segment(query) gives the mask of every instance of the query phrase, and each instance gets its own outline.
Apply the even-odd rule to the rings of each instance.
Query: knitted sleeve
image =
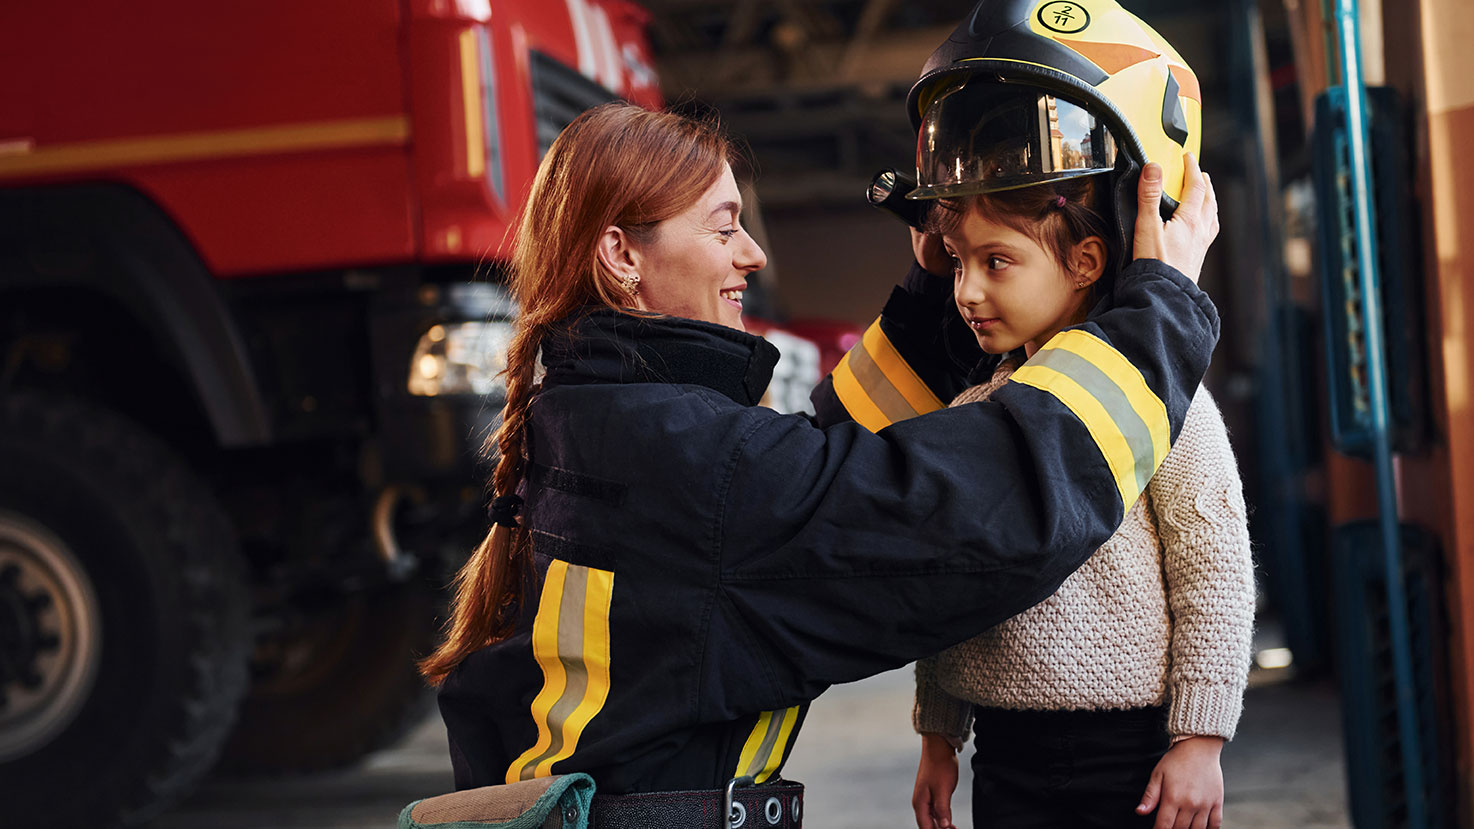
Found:
[[[1241,482],[1224,423],[1212,397],[1200,386],[1188,410],[1183,431],[1149,486],[1163,549],[1163,562],[1172,619],[1169,731],[1174,735],[1212,735],[1232,739],[1240,714],[1250,661],[1255,595],[1252,559]]]
[[[942,689],[938,682],[939,671],[939,656],[932,656],[916,661],[916,682],[915,705],[913,711],[913,727],[917,733],[936,733],[947,737],[958,749],[968,738],[972,722],[972,705],[966,701],[956,698]]]

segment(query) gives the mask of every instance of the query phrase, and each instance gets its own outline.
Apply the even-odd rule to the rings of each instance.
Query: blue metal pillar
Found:
[[[1379,501],[1379,525],[1388,602],[1388,619],[1391,642],[1408,825],[1412,829],[1428,827],[1426,797],[1414,685],[1410,631],[1398,525],[1399,517],[1392,457],[1382,309],[1378,268],[1376,229],[1372,215],[1371,164],[1368,154],[1369,138],[1366,91],[1362,75],[1357,0],[1336,0],[1336,22],[1343,82],[1347,95],[1347,123],[1360,291],[1374,461]]]

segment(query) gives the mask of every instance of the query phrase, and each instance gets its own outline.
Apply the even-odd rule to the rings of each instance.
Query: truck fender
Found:
[[[112,298],[135,315],[188,380],[221,446],[238,447],[267,444],[271,437],[270,420],[245,343],[215,279],[176,224],[144,194],[123,185],[87,184],[74,186],[0,189],[0,290],[31,287],[66,287],[93,290]]]

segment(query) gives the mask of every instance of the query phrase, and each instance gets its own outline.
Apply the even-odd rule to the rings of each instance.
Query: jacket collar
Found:
[[[780,352],[764,339],[721,325],[676,317],[641,317],[605,308],[587,309],[554,325],[542,344],[542,360],[546,370],[543,387],[596,383],[663,383],[697,385],[714,389],[741,405],[757,405],[769,383]]]

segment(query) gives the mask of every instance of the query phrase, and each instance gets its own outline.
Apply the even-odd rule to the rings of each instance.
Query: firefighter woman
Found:
[[[507,399],[497,434],[491,532],[462,569],[444,643],[421,666],[439,690],[458,790],[584,772],[597,782],[592,826],[800,826],[801,786],[778,779],[810,702],[828,687],[893,669],[981,631],[1047,597],[1117,526],[1140,488],[1117,467],[1123,450],[1149,473],[1179,430],[1219,333],[1216,310],[1192,280],[1218,225],[1211,190],[1195,177],[1171,223],[1156,217],[1162,182],[1144,177],[1138,259],[1119,277],[1114,304],[1077,327],[1092,343],[1084,355],[1039,359],[985,403],[943,408],[963,382],[939,325],[952,311],[949,282],[914,268],[845,366],[817,390],[820,423],[757,406],[777,356],[773,346],[741,330],[741,292],[765,255],[737,221],[742,202],[729,165],[731,149],[713,128],[678,116],[612,103],[582,114],[559,136],[541,164],[516,236],[509,284],[519,306],[518,330],[508,350]],[[875,433],[853,421],[927,413]],[[740,780],[731,808],[721,801]]]

